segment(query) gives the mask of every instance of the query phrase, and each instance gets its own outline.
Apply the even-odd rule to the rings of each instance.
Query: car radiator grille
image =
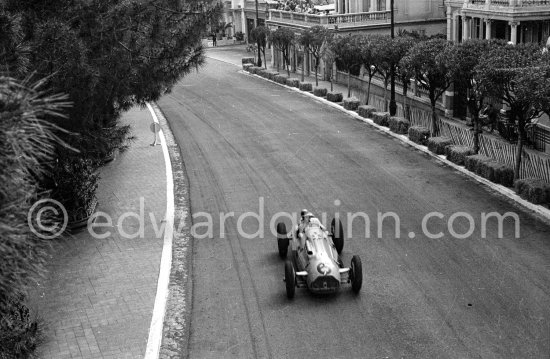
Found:
[[[315,280],[311,285],[311,288],[317,290],[332,290],[336,289],[340,286],[340,282],[333,277],[331,276],[323,276],[325,277],[320,277]]]

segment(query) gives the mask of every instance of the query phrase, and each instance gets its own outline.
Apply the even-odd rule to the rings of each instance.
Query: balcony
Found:
[[[469,16],[490,16],[492,19],[513,21],[520,20],[542,20],[547,19],[550,14],[550,0],[468,0],[463,4],[462,11],[463,14]]]
[[[298,27],[308,27],[316,25],[321,25],[332,29],[337,28],[341,29],[373,25],[377,25],[390,24],[390,11],[382,11],[344,14],[321,15],[275,10],[269,10],[269,22],[273,24],[282,25],[290,25]]]

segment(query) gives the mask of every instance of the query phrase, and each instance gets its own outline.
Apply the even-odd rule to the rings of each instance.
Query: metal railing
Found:
[[[508,7],[529,7],[546,6],[550,6],[550,0],[469,0],[467,3],[477,5],[488,5]]]
[[[390,11],[383,11],[360,13],[344,14],[322,15],[302,13],[278,10],[269,10],[269,20],[294,24],[317,24],[334,27],[335,25],[344,27],[386,23],[390,23]]]

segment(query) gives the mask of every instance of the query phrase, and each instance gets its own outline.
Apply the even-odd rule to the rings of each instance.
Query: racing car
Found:
[[[340,257],[344,244],[344,230],[340,220],[335,219],[331,220],[330,233],[308,210],[302,210],[302,219],[299,225],[288,233],[285,222],[278,222],[277,227],[277,233],[278,249],[280,257],[285,259],[285,273],[286,293],[289,300],[294,297],[296,288],[307,288],[314,293],[333,293],[338,291],[342,284],[351,283],[352,290],[356,293],[360,291],[362,284],[362,265],[360,257],[356,254],[352,257],[350,267],[344,267]]]

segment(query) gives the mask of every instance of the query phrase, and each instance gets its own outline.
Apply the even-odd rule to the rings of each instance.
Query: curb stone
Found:
[[[189,334],[189,328],[192,300],[192,268],[191,264],[192,244],[192,238],[190,233],[189,198],[189,183],[185,167],[181,157],[181,154],[168,123],[160,108],[155,104],[151,104],[164,133],[172,166],[174,186],[174,203],[175,207],[174,218],[174,230],[172,254],[172,263],[168,288],[168,293],[159,358],[164,359],[173,359],[186,357]]]

